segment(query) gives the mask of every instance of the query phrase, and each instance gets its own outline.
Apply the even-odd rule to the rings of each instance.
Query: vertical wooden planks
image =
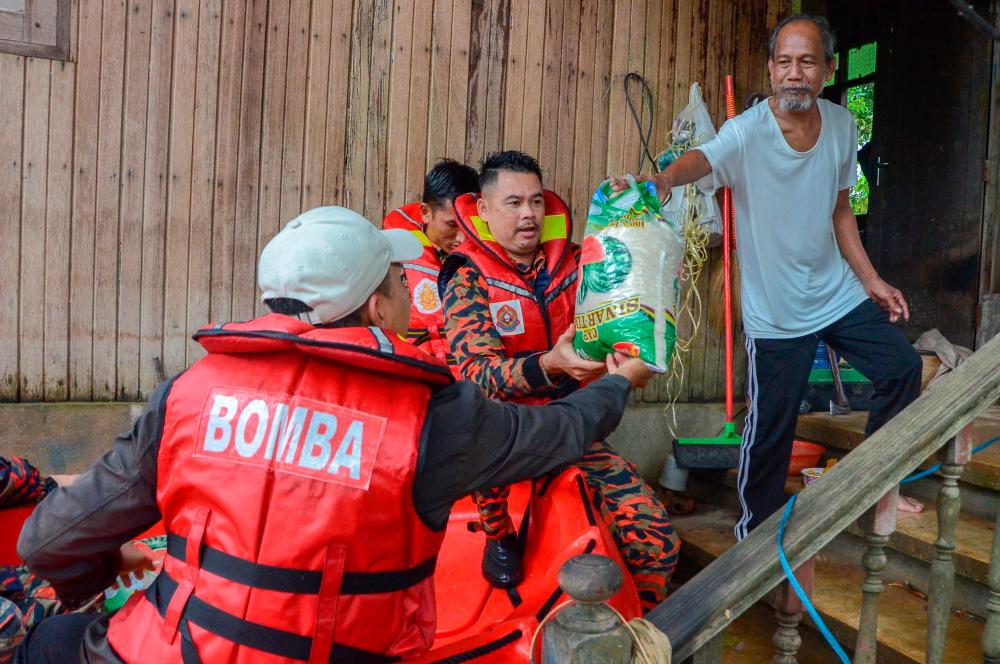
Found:
[[[101,401],[114,398],[117,386],[117,308],[119,287],[118,252],[118,201],[121,166],[122,97],[125,25],[125,3],[121,0],[105,0],[101,40],[101,100],[98,115],[97,164],[97,210],[94,239],[94,317],[93,398]],[[138,275],[129,275],[132,280],[138,280]]]
[[[522,121],[520,144],[522,150],[529,154],[538,155],[540,139],[541,116],[543,107],[542,88],[544,67],[546,32],[546,18],[549,2],[554,3],[559,0],[531,0],[527,28],[527,45],[525,51],[525,78],[523,86]]]
[[[391,174],[396,167],[404,166],[406,175],[404,198],[407,202],[415,200],[420,196],[427,163],[428,124],[426,119],[429,111],[430,75],[430,61],[432,42],[433,1],[426,0],[415,4],[411,54],[410,93],[408,108],[407,136],[405,160],[390,151],[388,155],[387,170]],[[387,195],[386,210],[391,209],[399,204]]]
[[[651,126],[649,141],[649,151],[654,157],[662,140],[657,130],[661,119],[657,111],[657,84],[661,60],[661,56],[665,56],[660,49],[659,35],[663,13],[669,10],[670,2],[653,1],[647,4],[647,9],[644,36],[644,58],[642,71],[652,93],[652,102],[653,116],[650,118],[644,103],[642,112],[643,122]],[[643,169],[644,173],[652,173],[654,166],[646,160]]]
[[[0,115],[5,119],[0,131],[0,209],[7,211],[0,218],[0,231],[4,239],[0,244],[0,261],[7,267],[8,275],[0,281],[0,400],[17,400],[20,380],[19,359],[19,307],[21,244],[21,176],[22,172],[21,145],[23,127],[25,58],[2,53],[0,57]],[[86,368],[89,376],[89,364]]]
[[[119,278],[117,313],[117,374],[115,399],[136,398],[139,386],[140,339],[142,291],[144,241],[143,230],[145,217],[144,196],[145,163],[147,146],[147,114],[149,95],[152,3],[132,0],[127,5],[127,30],[125,57],[121,174],[119,189],[119,208],[121,219],[118,228],[119,259],[117,268],[120,275],[136,275],[128,280]]]
[[[506,72],[505,101],[502,136],[505,146],[510,149],[521,149],[522,143],[521,130],[524,118],[524,94],[526,83],[526,60],[531,0],[511,0],[510,9],[510,29],[508,39],[507,55],[504,67]]]
[[[234,243],[234,227],[240,115],[240,87],[242,79],[245,13],[239,0],[225,0],[220,51],[217,126],[215,161],[215,188],[211,232],[212,241],[210,310],[212,321],[225,322],[232,319],[232,302]]]
[[[387,173],[386,132],[388,116],[388,98],[390,43],[393,26],[392,14],[390,10],[389,0],[374,0],[374,16],[371,46],[372,50],[371,67],[369,74],[372,81],[369,91],[366,151],[366,175],[368,179],[365,194],[365,204],[362,213],[366,218],[377,221],[385,214],[385,178]]]
[[[448,156],[447,140],[449,116],[449,101],[450,69],[452,45],[452,21],[455,0],[434,0],[431,29],[430,77],[428,99],[427,132],[427,157],[425,163],[425,168],[438,159]]]
[[[260,177],[260,144],[267,15],[267,0],[250,0],[247,12],[244,43],[244,62],[240,104],[240,118],[234,235],[234,261],[232,294],[233,320],[249,320],[255,313],[258,213],[258,188]],[[301,35],[302,41],[308,43],[308,35]]]
[[[489,35],[493,21],[491,14],[497,0],[482,0],[472,3],[472,30],[469,35],[470,53],[468,76],[469,83],[466,122],[466,144],[464,158],[466,162],[481,158],[484,152],[485,140],[486,109],[491,101],[488,92],[488,61]]]
[[[68,398],[69,298],[69,276],[70,272],[73,138],[73,115],[76,66],[68,62],[52,62],[50,69],[50,91],[48,172],[46,188],[44,310],[44,398],[48,401],[60,401]]]
[[[166,205],[166,238],[164,262],[163,343],[162,363],[165,374],[170,377],[185,368],[185,347],[188,334],[186,313],[189,266],[188,249],[191,237],[192,159],[194,128],[195,95],[189,92],[196,89],[196,73],[198,68],[199,4],[197,0],[178,0],[175,10],[172,89],[170,95],[169,164],[168,195]]]
[[[283,222],[297,216],[302,209],[302,166],[305,130],[305,104],[307,80],[307,68],[300,63],[307,63],[309,58],[310,11],[307,0],[294,0],[290,4],[287,59],[290,65],[287,70],[284,104],[284,122],[280,217]]]
[[[72,236],[69,314],[69,399],[89,400],[93,393],[93,368],[92,361],[93,341],[95,232],[98,142],[98,115],[101,88],[102,4],[99,0],[81,0],[78,6],[79,35],[77,50],[74,121],[72,219]],[[0,390],[6,382],[0,378]]]
[[[559,85],[555,107],[551,110],[557,119],[553,178],[550,177],[550,187],[572,205],[575,193],[572,188],[575,148],[574,134],[576,129],[578,73],[580,52],[581,20],[581,7],[579,2],[568,2],[563,15],[561,58],[559,77]]]
[[[259,200],[257,239],[257,256],[271,238],[275,235],[286,220],[281,218],[281,198],[284,116],[289,28],[289,4],[285,2],[272,2],[269,7],[266,43],[263,96],[263,114],[261,130]],[[266,307],[258,300],[255,310],[258,315],[264,313]],[[318,151],[324,147],[320,144],[312,147]]]
[[[598,0],[597,7],[594,65],[593,113],[590,136],[590,173],[589,180],[593,187],[608,176],[619,175],[622,171],[613,171],[609,168],[608,155],[609,124],[609,108],[611,93],[611,83],[614,24],[614,0]],[[589,202],[585,200],[582,205],[580,214],[585,214]],[[582,237],[583,220],[580,221],[577,237]]]
[[[21,249],[19,307],[19,318],[21,341],[19,349],[20,399],[33,401],[40,400],[44,397],[44,368],[43,347],[44,323],[44,290],[46,195],[48,158],[48,120],[50,85],[50,61],[43,59],[27,58],[25,66],[24,97],[24,134],[22,152],[21,213]]]
[[[452,20],[451,54],[448,111],[447,154],[457,159],[465,155],[466,147],[466,123],[468,104],[470,49],[470,37],[472,29],[471,3],[463,0],[454,0]]]
[[[505,65],[510,19],[510,0],[495,0],[491,3],[493,7],[493,14],[489,32],[487,60],[488,64],[486,108],[484,134],[484,145],[483,154],[504,149],[502,138],[502,127],[506,97],[503,93],[506,78]],[[477,160],[481,155],[473,155]]]
[[[417,195],[428,164],[445,155],[476,163],[486,151],[517,147],[540,158],[550,187],[562,194],[576,214],[579,235],[592,187],[605,176],[634,169],[640,149],[639,133],[626,109],[622,80],[631,69],[644,75],[654,90],[656,110],[651,149],[660,149],[673,114],[686,104],[689,80],[702,80],[711,113],[721,115],[721,76],[736,72],[741,96],[767,79],[762,57],[768,29],[788,5],[782,0],[733,3],[717,0],[426,0],[414,3],[364,0],[148,0],[78,0],[73,17],[75,63],[61,64],[0,55],[1,152],[13,155],[0,169],[0,204],[18,212],[3,219],[7,239],[0,258],[17,268],[0,322],[0,399],[137,398],[155,384],[154,356],[173,374],[202,354],[186,337],[198,324],[260,314],[254,281],[257,254],[282,223],[305,207],[344,202],[373,218]],[[721,341],[705,335],[699,368],[687,380],[692,398],[714,399],[722,395]],[[708,292],[702,333],[709,336],[721,315]]]
[[[328,204],[344,205],[345,164],[347,117],[352,38],[352,27],[345,18],[352,15],[352,0],[334,0],[332,15],[332,33],[327,108],[327,128],[325,141],[324,178],[324,201]]]
[[[375,5],[371,2],[359,0],[355,3],[351,29],[352,39],[350,55],[349,81],[344,168],[345,187],[343,199],[345,207],[360,211],[364,206],[367,158],[366,141],[368,130],[368,114],[369,94],[371,82],[372,39],[375,17]]]
[[[667,147],[667,139],[673,123],[674,76],[676,59],[676,49],[675,24],[678,0],[664,0],[661,9],[658,39],[659,47],[659,61],[655,72],[646,70],[656,97],[656,119],[653,136],[654,155]]]
[[[629,67],[629,32],[628,28],[631,6],[630,0],[615,0],[612,39],[612,64],[608,86],[609,110],[609,123],[607,151],[607,169],[609,173],[620,173],[631,172],[635,165],[626,165],[624,153],[624,141],[625,129],[623,124],[627,111],[623,90],[624,77]]]
[[[541,110],[538,149],[536,156],[544,172],[548,174],[548,186],[553,188],[556,172],[555,168],[558,155],[558,130],[560,117],[557,106],[564,101],[559,98],[562,56],[563,13],[568,3],[558,0],[549,0],[546,4],[545,18],[544,51],[540,105]]]
[[[149,93],[146,127],[146,150],[142,226],[141,314],[139,354],[139,389],[119,389],[119,399],[143,399],[158,383],[162,360],[164,278],[164,265],[169,158],[170,108],[175,0],[154,0],[150,34]]]
[[[625,73],[632,72],[642,74],[644,70],[645,46],[643,37],[646,14],[647,0],[632,0],[632,4],[629,19],[629,28],[628,59]],[[641,153],[641,145],[639,137],[639,129],[627,107],[619,121],[623,126],[624,134],[623,155],[624,165],[629,172],[637,170]],[[640,86],[636,85],[633,95],[634,99],[633,103],[641,119],[643,112],[643,104],[640,90]],[[619,86],[618,94],[625,96],[624,78]]]
[[[302,209],[307,210],[324,204],[324,172],[329,72],[331,56],[331,2],[312,2],[309,36],[308,83],[307,93],[303,166]]]
[[[218,93],[222,23],[222,0],[201,0],[198,22],[198,66],[194,90],[194,136],[192,146],[190,225],[190,239],[188,250],[186,333],[190,334],[195,329],[211,321],[211,302],[213,230],[212,225],[214,206],[217,125],[216,115],[219,104]],[[185,364],[191,364],[204,354],[200,345],[189,340],[186,346]]]
[[[410,113],[410,104],[414,96],[410,92],[414,12],[416,4],[408,0],[395,0],[393,7],[395,29],[393,33],[390,73],[388,133],[386,141],[390,165],[386,177],[386,205],[391,208],[397,207],[406,203],[406,167],[407,124]]]
[[[475,163],[487,153],[501,149],[502,127],[505,100],[503,95],[504,65],[510,8],[509,0],[486,0],[481,3],[475,3],[473,12],[474,28],[471,38],[469,79],[470,83],[467,122],[466,161]]]
[[[580,242],[585,224],[590,194],[600,180],[592,178],[591,167],[591,145],[594,114],[598,94],[595,90],[595,78],[598,24],[598,0],[583,0],[579,19],[580,28],[578,62],[576,70],[576,97],[573,133],[572,181],[566,201],[571,207],[574,220],[574,239]]]

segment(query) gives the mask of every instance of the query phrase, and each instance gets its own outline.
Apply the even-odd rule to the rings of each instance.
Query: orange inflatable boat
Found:
[[[510,498],[510,512],[525,538],[524,581],[516,588],[508,591],[492,588],[481,575],[480,566],[485,539],[482,534],[469,532],[468,524],[478,519],[474,503],[468,497],[455,504],[435,574],[438,622],[435,646],[419,662],[527,662],[532,637],[540,621],[554,608],[566,600],[557,583],[557,571],[568,558],[581,553],[598,553],[608,557],[625,569],[610,534],[593,508],[588,490],[579,471],[571,468],[556,476],[535,481],[533,499],[531,482],[514,485]],[[21,525],[30,513],[30,507],[0,511],[0,565],[17,564],[15,545]],[[610,602],[627,620],[641,615],[637,591],[629,575],[625,574],[624,586]],[[162,534],[162,528],[154,527],[147,535]]]

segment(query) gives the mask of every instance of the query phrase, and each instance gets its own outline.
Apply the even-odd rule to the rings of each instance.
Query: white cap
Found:
[[[379,230],[362,216],[344,207],[329,206],[312,209],[291,220],[263,249],[259,261],[258,284],[262,292],[262,299],[285,298],[296,299],[312,307],[313,311],[299,316],[315,325],[335,321],[359,309],[385,278],[390,264],[415,259],[422,253],[422,246],[413,234],[405,230]]]

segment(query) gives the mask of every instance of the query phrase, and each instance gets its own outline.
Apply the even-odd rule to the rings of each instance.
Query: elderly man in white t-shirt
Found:
[[[741,270],[741,300],[749,364],[747,389],[750,402],[741,448],[738,485],[742,513],[734,531],[739,539],[781,507],[798,411],[818,342],[822,339],[875,383],[866,436],[881,426],[920,395],[921,360],[893,323],[910,315],[903,294],[880,278],[863,248],[848,193],[856,183],[857,127],[849,110],[819,97],[823,85],[836,70],[834,38],[825,19],[796,14],[782,21],[770,35],[768,66],[774,95],[724,124],[717,138],[688,153],[653,178],[660,193],[711,175],[716,186],[732,188],[736,214],[737,247]],[[899,507],[912,512],[922,509],[921,504],[903,498]]]

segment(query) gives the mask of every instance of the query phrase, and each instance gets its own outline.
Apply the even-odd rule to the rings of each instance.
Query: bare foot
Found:
[[[910,513],[920,513],[924,511],[924,505],[920,502],[911,498],[901,495],[898,497],[897,507],[898,511]]]

